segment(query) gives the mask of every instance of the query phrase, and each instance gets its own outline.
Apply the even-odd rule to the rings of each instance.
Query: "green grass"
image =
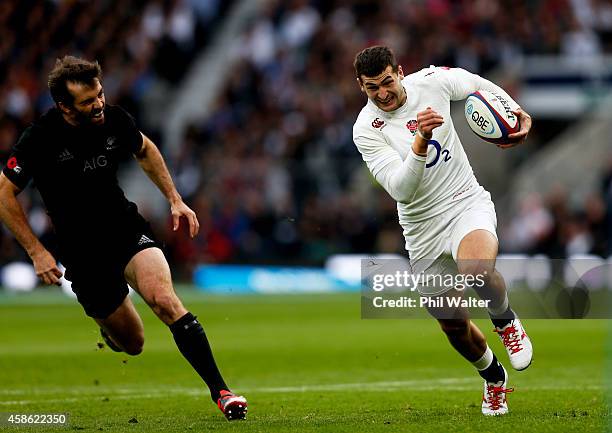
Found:
[[[184,290],[182,296],[189,309],[198,315],[205,327],[221,369],[231,386],[249,398],[249,420],[229,424],[210,400],[200,380],[177,351],[169,332],[142,303],[137,305],[145,323],[146,335],[145,352],[136,358],[97,348],[98,332],[94,322],[85,317],[77,303],[55,295],[0,296],[0,412],[69,412],[70,427],[47,428],[47,431],[170,432],[198,431],[261,432],[440,432],[444,431],[513,432],[606,431],[611,416],[606,398],[606,354],[609,326],[605,320],[529,320],[525,322],[535,347],[535,362],[526,372],[510,372],[510,384],[516,391],[509,395],[510,415],[489,419],[480,415],[481,382],[474,369],[453,351],[433,320],[360,320],[360,295],[260,296],[211,297]],[[507,358],[486,320],[476,321],[490,338],[490,345],[507,366]],[[38,426],[31,431],[46,431]]]

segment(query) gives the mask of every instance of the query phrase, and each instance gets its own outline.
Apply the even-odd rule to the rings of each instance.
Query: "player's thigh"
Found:
[[[162,251],[158,248],[147,248],[135,254],[131,259],[125,269],[125,276],[128,282],[142,297],[164,323],[169,324],[173,323],[187,312],[174,290],[172,283],[170,270],[166,259]]]
[[[452,226],[450,234],[450,242],[451,252],[457,263],[459,270],[462,274],[472,274],[487,270],[489,274],[493,271],[498,251],[498,241],[496,232],[497,226],[497,219],[494,206],[487,192],[475,198],[470,208],[462,212],[460,216]]]
[[[126,312],[125,303],[128,296],[129,290],[123,275],[122,266],[109,258],[111,254],[99,249],[93,251],[81,250],[82,259],[66,261],[66,267],[65,278],[71,282],[71,288],[87,315],[95,319],[106,319],[118,310]]]
[[[460,241],[457,253],[457,258],[461,260],[482,259],[493,260],[497,257],[498,251],[498,241],[495,235],[488,230],[484,229],[475,229],[466,234]]]
[[[129,351],[138,352],[141,350],[144,343],[144,329],[142,321],[135,308],[129,296],[126,296],[118,308],[107,317],[103,319],[98,318],[94,318],[97,324],[105,330],[112,338],[118,344]]]
[[[461,240],[457,252],[457,266],[460,273],[472,275],[493,275],[495,268],[495,263],[498,252],[498,241],[495,235],[488,230],[484,229],[477,229],[467,233]]]

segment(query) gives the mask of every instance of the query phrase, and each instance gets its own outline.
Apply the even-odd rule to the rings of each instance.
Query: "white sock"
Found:
[[[502,302],[499,306],[495,307],[488,307],[488,311],[491,316],[499,316],[505,313],[509,306],[509,302],[508,298],[507,293],[504,293],[504,298]]]
[[[488,345],[483,355],[477,360],[473,362],[472,363],[477,370],[481,371],[486,369],[491,365],[494,356],[492,350],[490,349]]]

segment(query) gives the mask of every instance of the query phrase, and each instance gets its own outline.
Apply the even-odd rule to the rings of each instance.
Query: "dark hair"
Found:
[[[101,79],[102,75],[101,67],[97,61],[92,62],[73,56],[66,56],[57,59],[54,67],[49,74],[48,79],[48,86],[52,97],[56,104],[60,102],[70,105],[73,101],[73,95],[68,91],[67,82],[74,82],[89,85],[93,84],[95,78]]]
[[[385,46],[372,46],[363,50],[356,55],[353,65],[358,78],[361,79],[361,75],[368,77],[374,77],[380,74],[390,65],[394,73],[398,71],[398,65],[394,54],[391,49]]]

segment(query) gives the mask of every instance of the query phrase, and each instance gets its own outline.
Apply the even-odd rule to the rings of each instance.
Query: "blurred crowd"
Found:
[[[460,66],[482,75],[498,66],[508,65],[520,54],[553,54],[565,56],[589,56],[612,52],[612,2],[601,0],[536,0],[524,3],[507,0],[272,0],[252,19],[242,37],[240,61],[230,69],[211,115],[189,126],[178,157],[170,163],[180,191],[198,213],[202,229],[194,243],[185,234],[171,235],[167,221],[156,222],[162,230],[172,264],[186,270],[198,262],[236,262],[321,264],[332,253],[402,252],[403,243],[394,202],[379,190],[365,168],[352,142],[352,124],[365,101],[356,84],[352,64],[355,53],[374,42],[392,46],[407,74],[430,64]],[[212,26],[229,6],[220,0],[128,1],[61,1],[33,2],[4,0],[0,6],[0,152],[6,152],[22,127],[51,103],[44,87],[46,74],[56,56],[69,52],[99,59],[105,71],[107,99],[137,114],[153,75],[177,84],[192,55],[203,47]],[[514,239],[501,245],[508,250],[543,251],[557,257],[581,250],[602,254],[611,254],[610,229],[612,193],[608,172],[601,188],[578,209],[571,209],[563,191],[552,192],[550,197],[530,197],[517,212],[517,220],[499,234]],[[523,240],[513,241],[522,226],[537,225]],[[0,263],[15,254],[4,239]]]
[[[150,89],[154,79],[162,79],[175,84],[179,82],[194,56],[205,44],[213,22],[232,2],[215,0],[2,0],[0,4],[0,108],[1,130],[0,152],[5,152],[15,135],[42,113],[52,106],[53,102],[47,89],[47,75],[57,58],[69,54],[98,60],[103,67],[105,93],[108,100],[124,106],[138,118],[143,96]]]
[[[170,87],[178,85],[196,54],[205,47],[219,19],[231,6],[232,0],[1,0],[0,5],[0,162],[3,167],[12,146],[29,123],[54,105],[47,88],[47,75],[57,58],[70,54],[98,60],[103,68],[103,82],[107,101],[124,107],[138,119],[141,115],[144,97],[156,83],[164,83]],[[19,195],[23,204],[30,213],[30,221],[36,233],[50,243],[52,238],[47,218],[36,194],[31,192]],[[16,258],[23,258],[23,253],[3,227],[0,231],[0,265]],[[159,130],[147,130],[149,135],[157,138]]]
[[[610,159],[607,169],[602,175],[600,189],[584,197],[581,203],[571,206],[569,191],[558,185],[545,195],[534,192],[520,200],[515,217],[500,231],[501,245],[504,251],[514,253],[545,254],[551,257],[566,257],[572,255],[594,254],[604,257],[612,257],[612,159]]]

